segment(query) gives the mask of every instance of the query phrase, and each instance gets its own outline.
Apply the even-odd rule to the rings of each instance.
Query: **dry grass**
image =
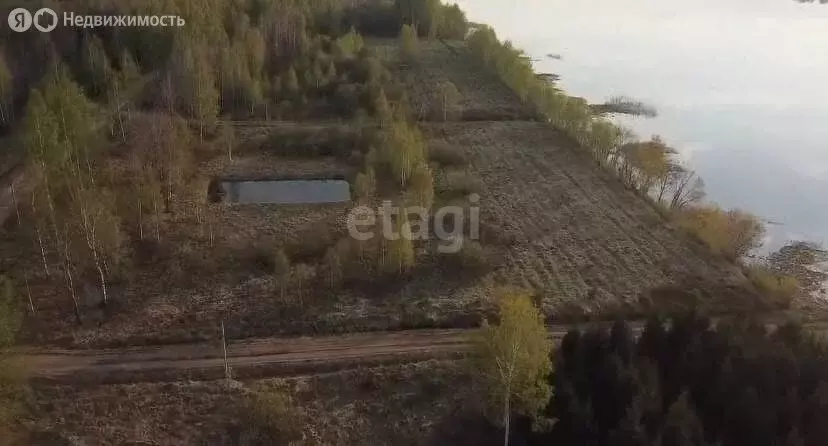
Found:
[[[442,167],[461,167],[467,165],[468,161],[465,156],[462,150],[447,143],[442,141],[436,141],[429,145],[429,160],[436,163]]]
[[[421,52],[418,63],[410,66],[398,66],[395,75],[402,80],[410,96],[412,108],[416,116],[428,120],[443,120],[442,113],[434,113],[440,109],[441,98],[438,93],[441,85],[449,81],[457,87],[461,100],[449,110],[449,117],[462,120],[502,120],[523,119],[531,116],[526,109],[508,88],[483,69],[477,69],[477,63],[462,44],[458,42],[451,46],[435,41],[421,41]],[[389,39],[368,39],[366,45],[374,50],[378,57],[393,66],[397,62],[397,41]]]
[[[157,445],[236,445],[251,423],[244,407],[253,395],[285,394],[303,422],[299,427],[303,445],[359,445],[446,444],[443,436],[451,433],[454,415],[463,411],[467,378],[457,363],[446,361],[430,361],[416,364],[360,369],[320,375],[244,382],[229,386],[222,381],[97,386],[93,387],[42,387],[36,389],[36,412],[40,416],[33,424],[34,430],[89,445],[121,445],[141,442]]]

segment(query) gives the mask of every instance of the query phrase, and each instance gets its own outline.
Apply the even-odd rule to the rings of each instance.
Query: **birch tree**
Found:
[[[500,298],[498,303],[499,321],[492,324],[485,322],[473,340],[472,370],[479,384],[487,393],[487,403],[493,417],[504,427],[504,446],[508,446],[510,429],[510,421],[513,412],[534,416],[543,408],[550,398],[552,390],[547,380],[552,368],[551,359],[552,345],[548,338],[542,315],[526,295],[509,293]]]
[[[95,161],[98,131],[98,111],[86,98],[78,85],[73,82],[65,68],[58,65],[45,81],[42,91],[35,90],[32,94],[23,127],[23,139],[29,161],[37,175],[33,196],[33,208],[49,210],[45,215],[51,230],[52,251],[59,255],[66,288],[72,299],[76,320],[81,323],[80,309],[75,287],[76,272],[91,269],[97,272],[104,303],[108,300],[106,278],[109,268],[116,259],[120,244],[119,225],[112,211],[113,205],[96,177]],[[38,228],[37,235],[46,268],[44,241]]]

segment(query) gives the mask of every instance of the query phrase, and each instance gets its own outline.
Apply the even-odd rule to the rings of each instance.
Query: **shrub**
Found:
[[[469,240],[467,239],[462,241],[462,245],[459,251],[455,253],[441,253],[442,258],[446,265],[453,270],[469,276],[480,276],[488,273],[494,268],[495,264],[493,253],[475,240]]]
[[[407,191],[407,195],[409,203],[428,209],[432,206],[434,193],[433,182],[433,176],[429,167],[423,163],[416,166],[412,174]]]
[[[482,189],[482,184],[478,177],[466,171],[454,171],[447,173],[441,182],[438,192],[444,198],[464,197],[474,193],[479,193]]]
[[[707,245],[712,252],[733,259],[739,259],[761,245],[764,232],[764,227],[758,218],[748,213],[737,210],[726,211],[714,205],[708,205],[690,208],[677,215],[678,226]]]
[[[446,142],[442,141],[432,144],[429,148],[429,159],[443,167],[463,167],[467,165],[468,161],[463,151],[458,147],[451,145]]]
[[[373,168],[368,167],[365,172],[358,174],[355,181],[355,195],[358,200],[367,200],[373,197],[376,193],[376,176]]]
[[[776,303],[785,308],[789,307],[792,301],[796,296],[800,289],[800,285],[797,279],[793,277],[776,273],[767,267],[760,265],[751,265],[748,269],[747,274],[750,281],[759,291],[765,294],[769,297]]]
[[[401,213],[395,220],[395,233],[401,235],[395,240],[387,240],[381,237],[377,261],[377,268],[381,273],[389,275],[403,275],[413,267],[415,263],[415,254],[408,221],[406,213]]]
[[[419,41],[416,29],[412,26],[407,24],[402,26],[399,39],[400,51],[400,57],[403,62],[410,63],[414,62],[418,58],[420,49],[419,46]]]
[[[426,149],[422,134],[416,127],[404,121],[396,121],[388,128],[383,130],[378,137],[378,144],[377,161],[386,167],[396,182],[403,188],[407,185],[415,169],[426,161]]]
[[[441,83],[436,93],[434,110],[433,111],[436,119],[448,122],[449,118],[454,118],[462,100],[462,95],[457,88],[452,82],[447,81]]]
[[[263,445],[290,444],[303,440],[304,412],[295,407],[290,397],[281,393],[272,391],[251,394],[244,403],[244,419],[239,444],[244,445]]]
[[[348,33],[336,40],[334,51],[337,57],[343,58],[346,57],[351,57],[358,54],[363,49],[364,43],[362,37],[357,33],[353,27],[352,27]]]
[[[291,266],[291,262],[284,249],[280,248],[275,251],[272,260],[272,268],[274,276],[278,278],[279,280],[283,280],[290,272]]]

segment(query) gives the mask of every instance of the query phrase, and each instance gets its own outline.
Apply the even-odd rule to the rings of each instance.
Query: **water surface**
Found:
[[[349,182],[342,180],[257,180],[253,181],[224,181],[220,183],[228,201],[241,204],[315,204],[348,202],[351,198]]]

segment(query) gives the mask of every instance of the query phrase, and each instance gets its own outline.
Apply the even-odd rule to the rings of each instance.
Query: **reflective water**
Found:
[[[457,0],[471,20],[493,25],[500,36],[511,40],[535,59],[537,71],[561,74],[560,85],[570,93],[598,103],[613,95],[628,95],[656,106],[660,114],[655,120],[624,119],[642,138],[658,133],[675,146],[704,179],[709,200],[727,207],[744,208],[770,221],[767,247],[774,248],[793,238],[828,243],[828,5],[804,4],[791,0],[699,0],[695,1],[633,0]],[[558,61],[547,54],[560,54]]]
[[[222,181],[221,186],[225,200],[233,203],[246,204],[315,204],[348,202],[351,198],[349,182],[342,180],[257,180],[255,181]]]

